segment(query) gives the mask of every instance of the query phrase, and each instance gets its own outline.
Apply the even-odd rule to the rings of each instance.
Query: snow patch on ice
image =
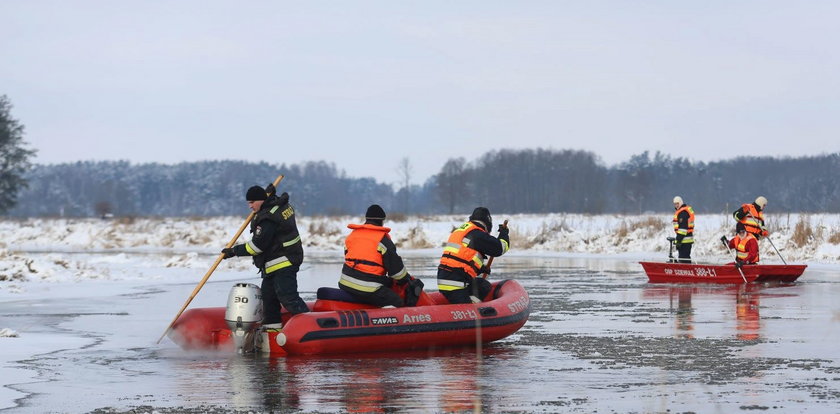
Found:
[[[3,328],[1,329],[0,330],[0,337],[17,337],[19,336],[17,332],[8,328]]]

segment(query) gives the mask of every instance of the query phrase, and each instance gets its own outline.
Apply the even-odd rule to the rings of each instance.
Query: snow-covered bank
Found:
[[[216,254],[229,240],[242,223],[243,217],[215,218],[147,218],[103,220],[97,219],[37,219],[0,221],[0,288],[14,289],[14,283],[33,280],[121,279],[127,276],[113,273],[113,266],[96,266],[101,262],[113,263],[125,259],[126,254],[147,254],[165,262],[165,267],[205,267],[213,260],[203,256]],[[648,254],[667,256],[668,246],[665,238],[673,234],[669,215],[580,215],[576,214],[510,215],[496,214],[495,221],[510,219],[512,254],[582,254],[605,255]],[[840,215],[769,214],[768,221],[772,241],[788,261],[812,263],[840,263]],[[467,217],[459,216],[412,216],[400,221],[390,220],[385,224],[392,228],[391,235],[401,250],[426,249],[433,252],[445,241],[450,231]],[[348,234],[347,223],[358,222],[358,217],[301,217],[299,225],[306,249],[341,252],[344,237]],[[697,216],[693,257],[713,261],[727,261],[730,256],[719,241],[721,235],[731,236],[734,221],[727,214]],[[762,255],[765,262],[779,262],[778,256],[767,240],[761,242]],[[244,260],[225,262],[224,267],[245,268],[250,265]],[[75,259],[73,253],[105,253],[97,258]],[[247,230],[240,240],[247,239]]]

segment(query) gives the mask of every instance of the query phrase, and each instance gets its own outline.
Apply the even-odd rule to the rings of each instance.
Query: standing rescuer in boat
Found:
[[[739,222],[736,226],[737,235],[730,240],[729,239],[728,246],[736,250],[736,255],[735,266],[740,268],[745,264],[755,264],[759,262],[759,255],[758,242],[755,236],[747,231],[745,225]],[[725,235],[721,238],[725,241]]]
[[[673,197],[673,203],[675,211],[672,222],[676,236],[674,242],[678,252],[679,262],[686,263],[691,263],[690,255],[694,240],[693,235],[695,216],[694,212],[691,206],[685,204],[680,196]]]
[[[247,190],[246,199],[250,209],[256,213],[250,224],[251,241],[221,250],[225,259],[237,256],[252,256],[254,264],[260,271],[262,278],[261,290],[264,316],[262,324],[264,330],[279,330],[281,326],[281,304],[292,314],[309,312],[309,309],[298,293],[297,274],[304,256],[301,240],[296,224],[294,209],[289,204],[289,195],[285,192],[275,197],[273,184],[266,189],[254,185]]]
[[[733,212],[733,216],[739,223],[744,225],[747,232],[755,236],[756,239],[769,236],[769,232],[766,228],[763,213],[767,204],[767,200],[763,195],[756,198],[754,203],[750,204],[744,204],[737,210]]]
[[[477,207],[471,215],[468,222],[454,230],[447,241],[438,269],[438,289],[449,302],[455,304],[480,302],[491,291],[491,283],[478,275],[490,272],[485,266],[485,261],[488,256],[495,257],[500,256],[509,250],[509,229],[503,225],[499,225],[498,238],[488,234],[492,227],[492,218],[488,209],[484,207]]]
[[[345,259],[339,284],[339,288],[349,293],[362,302],[381,307],[386,306],[398,307],[415,305],[423,286],[421,281],[413,278],[409,275],[397,250],[389,235],[390,228],[383,226],[386,215],[381,206],[373,204],[366,211],[364,224],[353,224],[347,225],[352,231],[345,241]],[[398,290],[404,292],[404,297],[397,293]]]

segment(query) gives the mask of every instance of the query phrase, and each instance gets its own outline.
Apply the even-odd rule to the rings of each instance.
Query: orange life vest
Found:
[[[693,234],[695,215],[691,206],[684,205],[676,210],[672,221],[673,223],[674,230],[676,234],[684,236],[681,242],[685,244],[689,243],[693,243]],[[686,211],[689,215],[688,223],[687,224],[687,228],[680,228],[679,220],[678,218],[681,212]]]
[[[345,264],[349,267],[361,272],[371,275],[382,276],[386,274],[382,256],[385,252],[385,248],[380,242],[384,236],[390,232],[390,228],[368,224],[351,224],[347,227],[353,230],[345,241]]]
[[[741,238],[737,234],[734,238],[734,243],[736,247],[736,259],[746,262],[749,255],[749,253],[747,249],[747,245],[750,239],[758,241],[753,234],[747,233],[745,237]],[[756,256],[754,261],[748,263],[759,263],[759,258],[758,251],[756,251]]]
[[[745,225],[746,232],[760,236],[763,230],[764,222],[763,211],[758,211],[753,204],[742,204],[742,209],[746,214],[739,222]]]
[[[461,269],[470,276],[474,278],[478,276],[481,268],[484,264],[485,256],[476,250],[468,247],[470,240],[466,238],[467,234],[476,229],[486,233],[484,229],[471,222],[467,222],[452,232],[447,241],[440,263],[440,265],[454,269]]]

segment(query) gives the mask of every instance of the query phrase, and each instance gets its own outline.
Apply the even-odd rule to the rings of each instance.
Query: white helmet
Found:
[[[757,205],[763,210],[767,203],[767,199],[763,196],[760,196],[756,198],[755,203]]]
[[[683,199],[679,196],[675,196],[673,199],[673,203],[675,204],[679,204],[680,205],[684,204]]]

